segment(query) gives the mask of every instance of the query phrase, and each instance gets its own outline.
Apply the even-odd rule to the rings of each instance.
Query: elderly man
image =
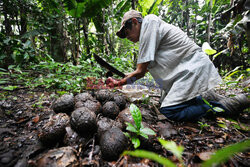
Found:
[[[227,99],[216,94],[210,90],[221,82],[221,78],[213,64],[205,53],[201,49],[198,45],[193,42],[181,29],[165,22],[155,15],[151,14],[146,16],[143,18],[140,12],[134,10],[130,10],[124,14],[122,21],[120,30],[117,32],[117,36],[121,38],[126,38],[135,43],[139,41],[139,52],[136,70],[120,80],[108,78],[106,82],[109,86],[120,86],[134,81],[143,77],[147,71],[149,72],[164,92],[161,103],[160,112],[170,119],[176,121],[195,121],[205,116],[211,115],[212,112],[223,116],[234,116],[247,107],[249,107],[249,99],[244,95],[239,95],[233,98]]]

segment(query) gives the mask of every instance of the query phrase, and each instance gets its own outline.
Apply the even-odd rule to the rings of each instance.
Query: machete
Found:
[[[113,73],[114,73],[123,78],[125,77],[125,74],[121,72],[109,64],[100,57],[98,55],[94,54],[94,57],[95,59],[99,64],[107,69]]]

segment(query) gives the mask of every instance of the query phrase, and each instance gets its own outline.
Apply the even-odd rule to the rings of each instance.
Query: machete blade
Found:
[[[112,72],[123,78],[125,77],[125,74],[121,72],[109,64],[100,57],[98,55],[94,54],[94,57],[95,59],[99,64],[107,69]]]

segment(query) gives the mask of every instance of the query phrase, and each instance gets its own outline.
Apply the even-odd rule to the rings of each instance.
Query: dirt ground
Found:
[[[0,166],[7,167],[16,166],[14,167],[35,166],[39,166],[37,159],[43,155],[47,155],[49,150],[65,146],[64,144],[58,143],[50,147],[42,145],[38,139],[38,131],[44,120],[48,119],[51,115],[55,114],[52,109],[51,106],[58,96],[55,92],[41,88],[38,88],[33,90],[23,89],[19,89],[12,91],[8,91],[0,90],[2,100],[0,102]],[[166,140],[171,140],[184,147],[183,158],[185,166],[199,166],[205,160],[215,151],[227,145],[239,142],[249,138],[250,116],[249,111],[245,110],[238,119],[234,121],[223,118],[217,118],[213,120],[203,120],[204,129],[201,129],[201,124],[197,123],[178,123],[170,122],[159,114],[157,123],[167,124],[170,123],[176,131],[176,133],[168,134],[165,137]],[[145,159],[126,156],[121,157],[116,161],[109,162],[102,159],[99,151],[93,152],[93,138],[88,146],[88,147],[76,149],[76,156],[77,166],[162,166],[153,161]],[[228,162],[221,166],[249,166],[250,160],[249,152],[240,153],[231,158]],[[161,148],[156,143],[152,143],[143,148],[153,151],[166,157],[178,165],[178,159],[171,153]],[[240,93],[240,90],[229,90],[236,94]],[[221,91],[221,94],[225,94],[229,92]],[[157,129],[157,125],[151,125],[152,127]],[[56,166],[53,164],[47,164],[47,166]],[[94,146],[98,146],[98,142],[95,142]],[[68,162],[69,158],[65,160],[63,162]],[[154,109],[152,106],[148,106],[149,108]],[[89,154],[91,151],[91,157]]]

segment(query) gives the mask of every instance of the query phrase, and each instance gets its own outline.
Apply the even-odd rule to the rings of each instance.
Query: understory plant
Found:
[[[201,164],[201,167],[207,167],[216,166],[223,163],[227,162],[230,158],[231,157],[237,153],[239,153],[248,150],[250,146],[250,139],[247,139],[247,140],[234,144],[227,146],[216,151],[211,157],[211,158]],[[162,165],[166,167],[176,167],[177,165],[175,164],[170,160],[164,157],[163,156],[150,151],[136,149],[138,150],[130,151],[124,151],[122,155],[129,155],[141,158],[146,158],[157,162]],[[182,155],[184,148],[185,147],[179,146],[178,147],[174,141],[168,141],[158,138],[160,139],[158,139],[162,146],[169,151],[171,151],[178,159],[180,163],[184,166],[184,161],[183,163]]]
[[[209,125],[208,124],[204,122],[198,121],[199,127],[200,125],[200,130],[199,134],[201,134],[204,128],[211,126]]]
[[[142,123],[142,117],[140,109],[134,104],[131,104],[129,109],[134,121],[135,125],[132,124],[128,122],[126,122],[127,128],[126,126],[126,130],[130,132],[131,133],[125,133],[126,136],[130,138],[133,145],[135,149],[139,147],[140,145],[140,141],[139,136],[141,136],[147,139],[148,139],[148,135],[154,135],[156,134],[153,130],[149,128],[145,128]]]

